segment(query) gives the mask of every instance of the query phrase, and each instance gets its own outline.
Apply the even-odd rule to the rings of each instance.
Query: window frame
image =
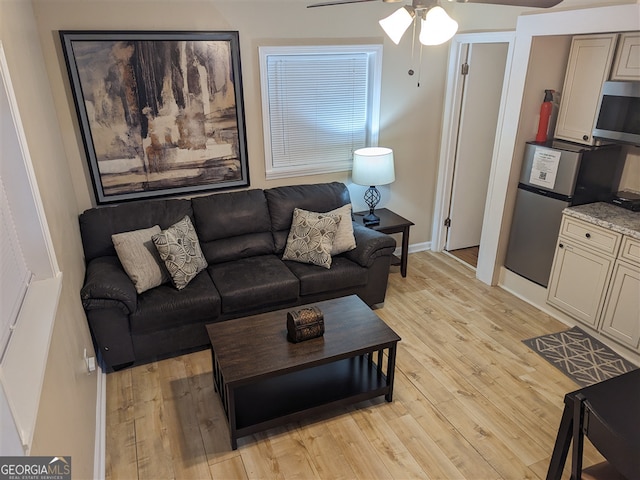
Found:
[[[9,420],[0,433],[0,444],[6,444],[9,450],[29,455],[31,451],[49,351],[59,300],[61,296],[63,275],[58,265],[21,119],[2,43],[0,40],[0,102],[3,106],[3,121],[0,128],[4,140],[2,153],[2,176],[15,224],[16,232],[27,267],[33,274],[21,304],[19,313],[0,364],[0,417]]]
[[[304,46],[259,46],[259,61],[262,104],[264,146],[265,174],[267,180],[308,175],[331,173],[351,170],[352,164],[352,158],[327,162],[322,162],[300,165],[278,166],[274,165],[272,151],[272,144],[270,103],[267,67],[267,62],[270,56],[358,54],[367,54],[367,97],[366,146],[376,146],[378,142],[379,128],[383,46],[379,44],[362,44],[360,45],[326,45]]]

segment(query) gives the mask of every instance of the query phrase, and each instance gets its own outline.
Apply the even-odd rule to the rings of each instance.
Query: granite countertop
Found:
[[[640,212],[635,212],[607,203],[599,202],[575,206],[566,208],[563,213],[567,215],[631,237],[640,240]]]

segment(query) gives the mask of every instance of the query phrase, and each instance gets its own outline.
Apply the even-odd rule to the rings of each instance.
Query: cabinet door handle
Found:
[[[559,245],[559,248],[564,248],[564,246],[561,242]]]
[[[589,140],[589,136],[587,135],[583,135],[583,137],[582,137],[584,141],[585,141]]]
[[[587,239],[591,238],[591,234],[590,233],[586,233],[585,236]]]

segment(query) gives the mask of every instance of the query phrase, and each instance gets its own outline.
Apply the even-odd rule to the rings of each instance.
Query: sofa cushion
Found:
[[[294,207],[310,211],[319,212],[328,212],[344,205],[351,203],[349,193],[345,185],[339,182],[331,183],[301,185],[278,187],[265,190],[264,193],[267,200],[274,238],[276,253],[280,254],[284,251],[293,216]]]
[[[89,209],[79,216],[79,220],[85,258],[87,262],[97,257],[104,256],[116,255],[111,236],[118,233],[137,230],[158,225],[163,230],[181,219],[186,215],[192,216],[191,200],[183,199],[170,199],[168,200],[151,200],[127,203],[114,206],[107,206]]]
[[[331,254],[332,256],[352,250],[356,247],[356,242],[354,234],[352,218],[351,214],[352,210],[351,204],[348,204],[326,213],[332,215],[338,215],[341,217],[331,250]]]
[[[366,285],[368,278],[367,268],[361,266],[343,257],[334,257],[331,268],[329,270],[312,265],[288,261],[284,261],[286,265],[300,281],[300,295],[308,295],[334,291],[338,291],[342,289]]]
[[[256,189],[245,191],[217,194],[192,199],[194,212],[195,226],[201,243],[202,249],[209,264],[220,263],[241,258],[274,253],[274,244],[271,232],[271,224],[266,199],[262,190]]]
[[[332,247],[340,219],[340,215],[334,215],[312,212],[296,208],[293,214],[293,218],[284,253],[282,259],[312,264],[326,268],[330,268],[332,259],[331,254]]]
[[[150,228],[121,233],[112,235],[112,240],[119,259],[125,271],[134,284],[138,294],[167,282],[171,279],[152,240],[153,235],[160,234],[161,228],[157,225]]]
[[[189,285],[181,290],[177,290],[170,285],[162,285],[143,293],[138,296],[137,310],[130,315],[131,331],[135,334],[145,333],[164,330],[186,324],[200,322],[207,319],[214,321],[221,313],[221,301],[220,296],[207,272],[205,270],[193,278]]]
[[[208,270],[214,283],[220,294],[222,301],[222,310],[223,314],[247,310],[254,308],[297,300],[299,292],[299,282],[297,278],[285,265],[279,258],[273,255],[265,255],[246,258],[210,266]]]
[[[208,265],[200,247],[198,237],[189,217],[185,216],[183,219],[166,229],[152,237],[152,239],[177,289],[182,289],[200,272],[205,269]]]

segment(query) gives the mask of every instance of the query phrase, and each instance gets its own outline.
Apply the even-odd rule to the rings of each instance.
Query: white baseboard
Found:
[[[105,480],[106,450],[105,451],[106,436],[106,374],[100,365],[96,370],[97,376],[96,419],[94,457],[94,473],[93,478],[97,480]]]
[[[424,242],[422,243],[414,244],[410,244],[408,248],[408,252],[409,254],[418,252],[423,251],[427,251],[431,249],[431,242]],[[402,251],[401,247],[397,247],[394,252],[394,255],[400,258]]]
[[[427,251],[431,250],[431,242],[421,242],[423,243],[411,244],[409,246],[409,253],[414,253],[422,251]]]
[[[418,252],[423,251],[427,251],[431,249],[431,242],[424,242],[422,243],[414,244],[410,244],[408,248],[408,252],[409,254]],[[398,256],[398,258],[401,254],[401,247],[397,247],[395,251],[394,250],[394,255]]]

